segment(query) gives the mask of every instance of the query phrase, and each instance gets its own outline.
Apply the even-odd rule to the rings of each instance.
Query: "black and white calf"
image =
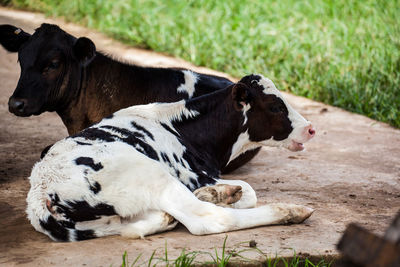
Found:
[[[73,241],[118,234],[136,238],[173,228],[176,223],[170,216],[185,225],[192,234],[199,235],[217,233],[264,225],[302,222],[311,215],[313,209],[293,204],[271,204],[255,208],[257,199],[254,191],[246,182],[219,179],[219,169],[245,151],[261,145],[284,147],[294,151],[302,150],[304,145],[315,133],[311,125],[287,103],[271,81],[258,75],[248,75],[237,83],[208,95],[173,103],[157,103],[127,108],[119,111],[95,125],[56,143],[42,160],[34,166],[30,177],[31,187],[27,199],[27,209],[28,217],[35,229],[58,241]],[[192,191],[204,186],[212,186],[218,184],[241,185],[243,197],[230,208],[222,207],[197,199]]]

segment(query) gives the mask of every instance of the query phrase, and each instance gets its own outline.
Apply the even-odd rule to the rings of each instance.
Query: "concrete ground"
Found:
[[[142,240],[133,240],[116,236],[74,243],[55,243],[43,234],[36,232],[26,219],[25,211],[25,200],[29,187],[28,176],[33,165],[39,158],[41,150],[48,145],[66,136],[67,132],[56,113],[46,113],[35,117],[23,118],[17,117],[8,112],[7,101],[18,83],[19,71],[16,54],[10,54],[0,47],[0,260],[0,266],[103,266],[120,266],[122,253],[126,250],[131,261],[142,252],[141,262],[147,260],[155,249],[157,256],[162,256],[166,243],[168,248],[168,257],[172,259],[178,256],[184,248],[188,251],[200,251],[214,253],[216,247],[220,253],[224,239],[227,235],[227,249],[248,250],[248,240],[256,240],[258,249],[270,256],[293,256],[293,251],[315,255],[336,254],[335,246],[348,223],[357,222],[371,231],[381,234],[400,207],[400,130],[359,115],[303,98],[285,94],[290,102],[307,118],[312,121],[317,130],[317,136],[307,146],[307,151],[294,153],[284,150],[266,148],[249,164],[224,178],[245,180],[253,186],[258,195],[260,203],[285,202],[309,205],[317,211],[305,223],[297,225],[263,227],[208,236],[193,236],[182,226],[166,233],[154,235]],[[198,68],[184,61],[147,51],[130,48],[109,39],[98,33],[58,20],[45,19],[42,15],[15,11],[0,8],[0,24],[14,24],[30,32],[44,21],[55,23],[76,36],[88,36],[95,42],[99,50],[105,51],[125,60],[145,65],[171,66],[191,68],[201,72],[216,73],[204,68]],[[240,254],[253,259],[262,259],[262,254],[253,250]],[[202,261],[211,260],[210,254],[200,254],[197,259]]]

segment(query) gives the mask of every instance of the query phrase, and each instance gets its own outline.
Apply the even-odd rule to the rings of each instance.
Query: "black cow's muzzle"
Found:
[[[27,103],[27,100],[25,99],[11,97],[9,100],[8,104],[10,112],[18,116],[22,116],[23,117],[33,115],[26,112]]]

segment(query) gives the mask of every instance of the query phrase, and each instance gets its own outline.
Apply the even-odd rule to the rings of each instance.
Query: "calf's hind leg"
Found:
[[[121,229],[121,235],[126,237],[135,238],[142,238],[145,236],[166,231],[171,230],[176,226],[178,222],[173,217],[168,214],[164,212],[158,211],[151,211],[144,214],[139,217],[134,219],[136,220],[133,222],[123,220],[123,226]]]
[[[78,222],[76,225],[76,230],[94,230],[96,238],[97,237],[112,235],[119,235],[131,238],[142,238],[149,235],[166,231],[171,230],[179,223],[171,216],[164,212],[151,210],[143,214],[129,218],[123,218],[119,216],[110,216],[112,217],[105,216],[97,220],[91,221]]]

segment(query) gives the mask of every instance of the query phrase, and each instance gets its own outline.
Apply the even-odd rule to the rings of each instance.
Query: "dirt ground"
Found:
[[[294,153],[285,150],[265,148],[251,163],[225,178],[245,180],[253,186],[258,195],[260,203],[285,202],[309,205],[317,211],[305,223],[298,225],[264,227],[208,236],[192,236],[182,225],[171,232],[154,235],[142,240],[132,240],[116,236],[74,243],[54,243],[46,236],[35,231],[27,221],[25,213],[25,200],[29,187],[28,176],[33,165],[39,158],[41,150],[48,145],[66,136],[67,132],[58,116],[54,112],[28,118],[19,118],[8,112],[8,99],[17,84],[19,73],[16,54],[10,54],[0,47],[0,245],[0,266],[45,266],[49,265],[64,266],[118,266],[121,262],[121,256],[126,250],[131,260],[142,252],[142,260],[148,259],[154,250],[160,257],[167,242],[169,259],[178,256],[184,247],[188,251],[201,251],[213,253],[215,247],[220,249],[226,236],[228,249],[248,249],[248,241],[254,239],[259,249],[270,256],[278,255],[287,256],[293,255],[293,251],[317,255],[336,254],[335,246],[348,223],[356,222],[380,235],[400,208],[400,131],[380,122],[303,98],[285,94],[294,107],[313,122],[318,134],[307,146],[307,151]],[[93,39],[99,49],[113,54],[121,58],[143,64],[166,66],[195,67],[186,62],[147,51],[129,48],[92,31],[56,20],[49,20],[38,14],[18,12],[0,8],[0,24],[8,23],[17,25],[30,32],[41,23],[45,21],[55,22],[77,36],[88,36]],[[262,255],[253,250],[241,255],[254,259],[260,259]],[[212,260],[208,254],[202,254],[197,259]],[[203,68],[196,68],[197,72],[213,72]]]

